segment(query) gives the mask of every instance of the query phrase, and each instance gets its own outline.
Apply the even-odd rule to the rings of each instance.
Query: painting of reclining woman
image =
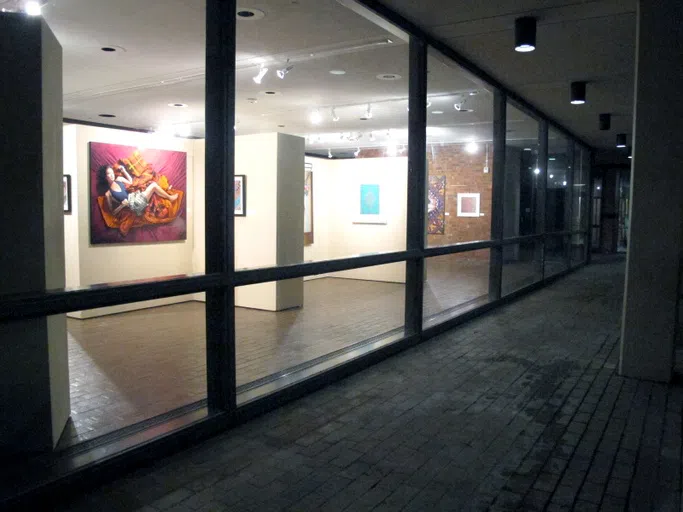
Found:
[[[128,146],[90,142],[90,177],[91,217],[90,228],[92,244],[148,243],[185,240],[187,235],[185,198],[186,190],[187,159],[185,152],[162,150],[144,149]]]

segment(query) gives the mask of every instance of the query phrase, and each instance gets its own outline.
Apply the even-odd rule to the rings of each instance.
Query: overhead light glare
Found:
[[[567,181],[563,181],[562,184],[564,186],[568,185],[567,184]]]
[[[540,170],[539,168],[535,168],[534,170],[534,174],[537,175],[539,175],[541,171]]]
[[[316,125],[321,123],[322,121],[322,117],[319,111],[316,108],[311,114],[310,119],[311,123]]]
[[[336,69],[328,71],[330,74],[339,76],[347,74],[346,73],[346,71],[337,69]]]
[[[554,178],[554,176],[555,175],[551,174],[549,176],[550,179]]]
[[[332,107],[331,112],[333,122],[338,122],[340,119],[336,112],[336,109]]]
[[[357,158],[360,154],[361,150],[359,146],[356,151],[354,153],[354,157],[356,157]]]
[[[261,84],[263,79],[267,73],[269,69],[262,64],[257,75],[253,77],[253,81],[257,84]]]
[[[434,110],[436,111],[432,111],[432,114],[439,115],[441,115],[445,112],[438,110]]]
[[[293,69],[294,65],[288,65],[284,68],[276,70],[276,73],[279,79],[284,79],[287,74]],[[289,63],[289,59],[288,58],[287,64]]]
[[[368,104],[366,110],[364,117],[367,119],[371,119],[373,116],[373,114],[371,104]]]
[[[632,159],[632,148],[630,145],[628,148],[628,159]]]
[[[387,145],[386,155],[390,157],[396,157],[398,153],[398,148],[396,144],[397,143],[391,143]]]
[[[525,151],[530,151],[533,149],[527,147],[527,148],[522,149]]]
[[[333,158],[333,153],[332,155],[331,149],[328,149],[328,158],[331,159]]]
[[[469,154],[473,154],[477,152],[479,148],[477,143],[473,141],[466,144],[465,149]]]
[[[36,1],[30,1],[25,4],[25,13],[29,15],[30,16],[40,16],[42,11],[42,7],[41,4]]]
[[[586,81],[578,81],[576,82],[572,82],[570,87],[571,99],[571,104],[576,105],[586,104]]]
[[[515,51],[523,53],[526,53],[534,51],[536,47],[536,33],[537,27],[536,18],[532,17],[520,17],[515,20]]]

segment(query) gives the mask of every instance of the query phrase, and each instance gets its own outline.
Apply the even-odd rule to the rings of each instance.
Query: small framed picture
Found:
[[[234,216],[246,216],[246,175],[234,175]]]
[[[480,193],[457,193],[457,217],[480,217]]]
[[[63,175],[63,202],[64,200],[63,209],[64,213],[69,214],[72,212],[72,206],[71,183],[71,175]]]

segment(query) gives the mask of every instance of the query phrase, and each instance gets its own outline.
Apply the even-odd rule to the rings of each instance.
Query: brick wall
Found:
[[[470,241],[490,239],[492,188],[492,148],[489,144],[488,174],[483,172],[486,162],[486,152],[484,146],[480,143],[478,152],[474,154],[466,153],[464,144],[429,144],[427,153],[428,171],[429,175],[446,176],[446,210],[448,214],[445,218],[445,233],[441,235],[427,235],[428,246],[439,246]],[[480,193],[480,212],[484,215],[477,218],[457,216],[457,193]],[[387,156],[384,148],[361,150],[359,158],[378,158]]]

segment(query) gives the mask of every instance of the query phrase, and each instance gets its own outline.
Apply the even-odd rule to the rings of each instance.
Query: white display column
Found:
[[[679,0],[640,0],[638,7],[636,71],[630,226],[622,332],[620,372],[626,376],[665,382],[671,380],[674,361],[674,339],[679,275],[683,245],[683,149],[683,105],[679,98],[683,85],[683,67],[681,58],[683,5]]]
[[[1,13],[0,18],[0,55],[4,55],[0,85],[0,152],[2,221],[0,225],[0,239],[4,243],[0,254],[0,294],[9,294],[39,291],[64,287],[64,243],[62,159],[62,52],[57,40],[42,19],[14,13]],[[0,323],[0,344],[2,351],[0,362],[0,450],[2,454],[51,450],[57,443],[70,413],[66,320],[64,314],[51,317]]]
[[[304,176],[305,143],[304,138],[278,133],[236,136],[235,163],[235,174],[246,176],[246,216],[235,216],[235,265],[237,269],[295,264],[303,262]],[[242,287],[236,289],[235,300],[237,306],[272,311],[279,311],[303,306],[303,278],[287,280]]]

